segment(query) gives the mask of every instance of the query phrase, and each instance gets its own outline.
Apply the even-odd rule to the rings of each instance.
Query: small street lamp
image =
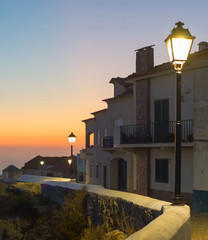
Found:
[[[44,161],[40,161],[41,169],[41,177],[43,174],[43,169]]]
[[[69,166],[70,164],[71,172],[71,177],[73,175],[72,164],[72,159],[71,156],[68,160]]]
[[[70,166],[72,162],[72,159],[69,159],[68,162]]]
[[[73,143],[75,143],[76,139],[76,137],[73,133],[72,131],[71,133],[68,137],[69,144],[70,142],[71,144],[71,155],[68,161],[69,164],[71,168],[71,177],[73,174],[73,160],[72,162],[73,156]]]
[[[176,23],[177,27],[172,30],[170,35],[165,40],[170,61],[173,65],[176,72],[176,109],[175,114],[176,112],[175,121],[175,191],[173,201],[173,205],[184,205],[181,197],[181,124],[181,77],[182,71],[181,73],[182,68],[188,57],[190,53],[195,37],[191,35],[188,29],[184,29],[183,26],[184,24],[181,22]]]
[[[73,156],[73,143],[75,143],[76,139],[76,137],[73,133],[72,131],[71,133],[68,137],[69,143],[71,143],[71,156]]]

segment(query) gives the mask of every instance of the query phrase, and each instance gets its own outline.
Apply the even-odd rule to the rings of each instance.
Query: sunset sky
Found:
[[[85,146],[85,126],[81,121],[92,116],[91,113],[106,107],[106,104],[101,100],[113,96],[113,87],[109,82],[112,77],[125,77],[135,71],[135,49],[141,48],[145,46],[155,44],[155,65],[168,61],[164,39],[168,36],[177,21],[181,20],[196,38],[192,52],[197,51],[199,41],[208,41],[208,32],[207,28],[208,18],[208,0],[164,1],[147,0],[143,1],[137,0],[0,0],[0,78],[1,82],[0,93],[0,171],[11,164],[22,167],[24,163],[37,155],[50,156],[61,156],[70,155],[70,146],[67,139],[68,134],[73,131],[77,138],[74,148],[74,154]]]

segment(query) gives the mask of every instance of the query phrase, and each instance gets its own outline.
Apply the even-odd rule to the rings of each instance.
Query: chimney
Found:
[[[153,69],[154,65],[154,49],[152,47],[156,45],[151,45],[140,49],[135,50],[136,52],[136,74],[143,74]]]
[[[203,41],[198,44],[199,46],[199,51],[201,51],[205,49],[208,49],[208,42]]]

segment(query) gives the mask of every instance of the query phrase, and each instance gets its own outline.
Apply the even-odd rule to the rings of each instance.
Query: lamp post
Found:
[[[188,57],[195,37],[191,35],[188,29],[184,29],[183,26],[184,24],[181,22],[176,23],[177,27],[173,29],[170,35],[165,40],[170,61],[173,65],[176,72],[176,94],[175,127],[175,191],[173,201],[173,205],[184,205],[181,197],[181,124],[181,77],[182,71],[181,73],[182,68]]]
[[[73,156],[73,143],[76,141],[76,137],[73,133],[72,131],[71,133],[68,137],[69,143],[71,143],[71,156]]]
[[[41,169],[41,177],[43,174],[43,169],[44,161],[40,161]]]
[[[69,160],[68,161],[68,162],[71,167],[71,175],[73,175],[73,164],[72,160],[73,156],[73,143],[75,143],[76,139],[76,137],[73,133],[72,131],[71,133],[68,137],[69,144],[70,142],[71,144],[71,155]]]
[[[71,172],[71,177],[73,173],[72,170],[72,160],[71,156],[68,160],[69,166],[70,164]]]

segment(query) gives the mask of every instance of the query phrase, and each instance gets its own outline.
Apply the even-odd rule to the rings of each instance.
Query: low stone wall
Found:
[[[129,201],[126,201],[121,198],[112,197],[101,195],[95,193],[89,192],[87,196],[87,216],[90,217],[91,221],[94,225],[101,225],[105,222],[113,222],[113,227],[122,231],[122,227],[126,229],[130,228],[136,231],[144,227],[159,216],[163,212],[158,210],[150,209],[146,208],[133,203]]]
[[[138,231],[126,239],[131,240],[152,240],[150,239],[159,240],[182,240],[191,240],[191,233],[189,221],[190,215],[190,209],[187,205],[178,207],[172,205],[168,202],[160,201],[156,199],[135,194],[111,190],[109,190],[99,186],[70,183],[45,182],[42,186],[42,191],[43,195],[60,204],[63,203],[64,198],[69,192],[73,194],[75,190],[80,189],[84,186],[87,186],[88,193],[87,198],[87,213],[91,220],[95,224],[102,224],[106,217],[105,215],[109,216],[109,211],[113,212],[117,211],[117,215],[121,215],[124,210],[125,214],[125,217],[129,218],[132,223]]]
[[[131,240],[165,240],[191,240],[191,230],[189,221],[190,215],[190,208],[186,205],[178,207],[174,206],[165,206],[163,209],[163,214],[140,230],[136,232],[126,239]]]

